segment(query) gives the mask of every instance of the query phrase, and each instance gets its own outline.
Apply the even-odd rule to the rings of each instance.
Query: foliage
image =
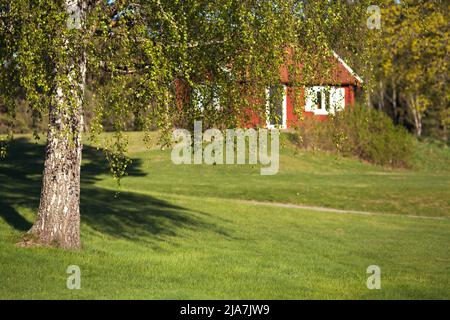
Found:
[[[156,126],[167,131],[179,117],[192,125],[193,119],[202,119],[211,125],[236,126],[244,116],[249,94],[257,96],[251,104],[262,116],[265,112],[264,92],[266,87],[279,82],[279,71],[289,52],[292,64],[308,61],[303,70],[303,79],[292,76],[293,85],[301,85],[327,72],[329,66],[326,59],[334,48],[353,44],[358,38],[342,37],[344,28],[359,25],[366,15],[362,10],[366,1],[351,5],[346,1],[335,2],[286,0],[252,1],[218,0],[214,2],[203,0],[176,1],[80,1],[80,5],[88,5],[85,18],[82,14],[82,30],[66,28],[68,16],[64,1],[1,0],[1,31],[0,60],[5,62],[0,74],[1,87],[5,100],[16,96],[19,89],[23,89],[33,115],[46,117],[57,87],[68,86],[66,69],[67,55],[86,55],[88,60],[87,82],[95,100],[92,122],[88,125],[92,133],[97,134],[103,130],[106,118],[112,130],[119,132],[125,129],[130,118],[134,118],[141,128],[147,130]],[[201,112],[187,100],[178,99],[184,86],[190,90],[202,88],[219,97],[221,107],[207,102]],[[64,43],[68,39],[77,39],[77,48],[65,48]],[[7,106],[11,111],[16,107],[12,99]],[[356,12],[349,18],[345,13]]]
[[[391,113],[395,120],[403,114],[407,122],[412,123],[417,136],[421,136],[427,124],[433,128],[438,128],[440,132],[435,136],[448,140],[449,107],[450,89],[448,85],[448,76],[449,62],[448,53],[450,48],[448,40],[450,36],[449,17],[450,7],[448,3],[437,0],[435,1],[402,1],[398,4],[388,1],[383,1],[382,18],[382,29],[378,38],[372,38],[373,56],[377,66],[377,70],[374,90],[377,94],[377,98],[380,109],[386,109],[385,105],[389,104],[393,107]],[[434,123],[430,121],[426,122],[424,118],[432,118],[437,119]]]
[[[125,176],[127,172],[127,167],[131,165],[132,160],[125,156],[125,153],[127,146],[119,142],[121,138],[121,134],[117,133],[114,138],[114,141],[107,142],[107,146],[103,149],[107,160],[110,166],[110,169],[114,179],[120,183],[121,177]]]
[[[297,130],[297,143],[300,147],[317,150],[317,149],[335,152],[342,155],[351,155],[376,164],[397,167],[407,167],[411,165],[410,161],[414,148],[414,143],[413,138],[409,135],[405,129],[394,125],[391,119],[383,113],[373,109],[361,106],[355,106],[343,112],[338,112],[326,122],[321,122],[314,119],[305,119],[305,125],[300,126]]]
[[[450,147],[440,140],[430,139],[424,139],[424,141],[417,141],[415,145],[415,150],[412,163],[414,168],[426,171],[442,171],[440,172],[450,171]]]
[[[7,150],[8,144],[7,140],[5,140],[2,138],[0,138],[0,159],[6,158],[7,154]]]
[[[32,112],[29,107],[25,100],[19,98],[15,100],[15,108],[13,118],[6,112],[0,112],[0,134],[18,134],[29,133],[44,132],[47,127],[48,123],[47,119],[41,119],[36,117],[36,115],[33,116]]]

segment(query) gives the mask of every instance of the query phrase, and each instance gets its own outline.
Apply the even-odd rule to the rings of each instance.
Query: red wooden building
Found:
[[[327,76],[316,83],[312,83],[305,85],[303,89],[294,88],[291,84],[287,63],[280,70],[280,83],[273,87],[266,89],[266,98],[267,112],[264,118],[249,110],[247,120],[244,120],[243,127],[264,127],[271,128],[288,129],[301,124],[301,121],[298,116],[298,109],[300,108],[303,117],[314,117],[320,120],[325,120],[329,115],[342,110],[355,103],[355,94],[362,84],[362,79],[333,51],[333,58],[331,62],[331,69]],[[184,86],[178,85],[178,94],[181,96],[190,96],[186,91],[182,89]],[[281,99],[279,90],[276,99],[272,99],[272,91],[282,89]],[[198,108],[202,109],[201,102]],[[197,95],[200,93],[190,92]]]
[[[302,89],[295,89],[290,85],[288,68],[284,66],[280,72],[281,83],[283,92],[283,99],[275,106],[269,106],[271,91],[269,88],[266,93],[268,108],[268,115],[266,119],[262,120],[257,117],[253,117],[249,126],[263,125],[269,128],[277,127],[281,129],[287,129],[300,124],[294,105],[300,106],[303,117],[315,117],[319,120],[325,120],[329,115],[342,110],[355,103],[355,94],[362,84],[362,79],[333,51],[333,58],[331,70],[326,79],[322,79],[320,83],[312,83],[306,86]],[[270,112],[275,112],[277,117],[270,117]],[[300,92],[294,92],[294,90],[300,90]],[[260,123],[265,121],[267,123]]]

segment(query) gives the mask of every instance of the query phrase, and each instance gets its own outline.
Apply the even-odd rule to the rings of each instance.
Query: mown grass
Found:
[[[332,155],[299,152],[288,146],[282,151],[280,173],[272,177],[260,177],[258,167],[242,166],[175,166],[170,161],[170,151],[144,150],[141,134],[132,134],[130,147],[133,164],[119,189],[108,173],[108,167],[101,152],[90,146],[85,148],[82,175],[82,231],[83,251],[69,252],[48,248],[20,248],[14,244],[31,225],[38,205],[43,150],[42,146],[23,139],[14,143],[6,160],[0,162],[0,237],[0,298],[56,298],[219,299],[309,299],[313,298],[410,299],[450,298],[450,250],[449,189],[450,175],[445,166],[418,170],[391,170],[366,164],[352,159],[337,159]],[[300,209],[244,203],[239,199],[268,201],[390,213],[386,215],[341,214]],[[382,290],[368,290],[366,269],[369,265],[380,265],[382,273]],[[82,290],[67,290],[66,285],[68,265],[80,265]],[[416,219],[405,215],[424,216]]]
[[[372,165],[353,159],[338,157],[334,154],[305,152],[295,149],[286,138],[281,153],[279,174],[272,176],[260,176],[260,166],[193,165],[175,166],[170,160],[170,150],[160,151],[157,147],[148,152],[142,144],[138,144],[136,134],[131,134],[130,146],[133,151],[131,156],[136,158],[146,178],[131,175],[122,182],[123,191],[151,190],[155,192],[190,196],[269,201],[311,205],[350,210],[360,210],[398,214],[426,216],[450,216],[450,150],[426,145],[418,144],[414,162],[416,170],[396,170]],[[115,182],[103,175],[99,186],[111,189],[116,188]]]

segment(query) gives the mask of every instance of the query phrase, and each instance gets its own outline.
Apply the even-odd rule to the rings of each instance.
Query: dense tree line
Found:
[[[370,105],[389,114],[397,124],[403,125],[419,136],[427,136],[448,141],[450,118],[450,108],[449,104],[450,88],[448,84],[449,72],[450,5],[447,1],[415,1],[402,1],[398,4],[391,1],[385,1],[381,10],[382,25],[378,38],[372,38],[374,64],[371,85],[368,91],[371,98]]]
[[[346,17],[353,22],[357,16],[362,20],[360,26],[353,23],[340,24],[340,31],[329,30],[336,22],[316,26],[313,19],[305,20],[300,34],[306,39],[305,34],[317,33],[322,41],[331,45],[349,60],[353,62],[366,81],[367,101],[370,106],[386,112],[396,123],[405,127],[418,136],[426,136],[447,141],[450,119],[448,75],[449,51],[449,5],[444,1],[377,1],[381,9],[381,29],[367,32],[363,14],[355,9],[355,3],[343,3],[334,9],[340,11],[333,18]],[[46,130],[46,121],[40,117],[39,112],[27,107],[29,103],[18,85],[14,102],[18,108],[7,108],[6,97],[0,98],[0,133],[6,134],[12,126],[17,133]],[[85,115],[85,125],[88,130],[97,113],[96,109],[102,105],[94,91],[100,87],[111,92],[115,89],[104,85],[108,76],[107,67],[89,71]],[[134,112],[128,113],[122,118],[123,130],[141,130],[145,127],[141,111],[137,107]],[[220,48],[218,40],[212,38],[201,44],[196,39],[199,54],[212,56],[216,59],[220,59],[214,51]],[[117,113],[102,117],[100,125],[109,132],[117,129]],[[309,14],[318,18],[323,14],[325,6],[316,1],[309,8]],[[196,60],[205,58],[193,54],[194,48],[190,48],[190,60]],[[204,70],[198,69],[189,79],[199,78]],[[203,29],[194,23],[190,25],[191,31]],[[131,92],[126,101],[138,100]],[[312,45],[320,46],[316,38]],[[217,80],[221,70],[215,70]],[[355,41],[355,35],[359,36],[360,42]],[[303,41],[302,46],[311,45]],[[119,56],[120,49],[113,54]],[[360,10],[365,9],[364,5],[359,7]],[[121,91],[123,102],[125,94]],[[300,13],[297,18],[301,19]]]

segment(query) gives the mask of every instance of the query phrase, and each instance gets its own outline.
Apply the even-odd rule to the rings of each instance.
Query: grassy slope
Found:
[[[202,197],[238,198],[312,205],[351,210],[358,210],[426,216],[450,216],[450,150],[445,153],[436,148],[419,146],[419,152],[414,162],[421,170],[393,170],[381,168],[350,159],[338,158],[329,154],[314,154],[306,152],[298,152],[287,143],[282,152],[279,174],[272,176],[261,176],[259,167],[239,166],[187,166],[175,167],[170,160],[170,151],[163,152],[156,150],[149,152],[142,149],[133,136],[131,145],[133,156],[146,177],[132,175],[123,181],[123,189],[131,191],[145,190],[154,192]],[[99,185],[108,188],[115,188],[115,183],[105,177]]]
[[[283,151],[280,175],[273,177],[260,177],[258,168],[238,167],[175,167],[167,160],[170,153],[157,151],[145,152],[140,145],[140,136],[133,136],[131,147],[134,164],[117,198],[115,184],[107,174],[107,166],[100,152],[86,147],[83,171],[82,214],[83,252],[67,252],[45,248],[23,249],[13,245],[21,233],[29,227],[38,203],[42,147],[20,141],[14,146],[7,162],[0,163],[0,269],[0,298],[281,298],[449,298],[450,276],[450,220],[419,219],[400,216],[380,216],[348,215],[245,204],[233,200],[234,198],[322,205],[341,208],[435,216],[449,216],[449,173],[432,171],[396,171],[386,170],[346,159],[337,160],[327,155],[295,154],[290,148]],[[82,291],[65,290],[67,265],[78,264],[82,270]],[[372,291],[366,288],[366,267],[373,263],[382,268],[382,290]]]

